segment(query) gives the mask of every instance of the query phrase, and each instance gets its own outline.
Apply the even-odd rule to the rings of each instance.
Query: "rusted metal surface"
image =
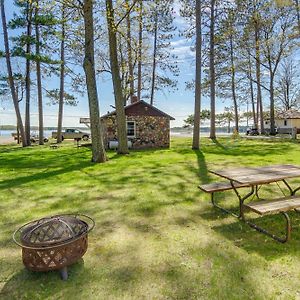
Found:
[[[90,217],[83,215],[56,215],[58,216],[47,217],[27,223],[16,230],[13,236],[14,241],[22,248],[22,254],[23,262],[26,268],[33,271],[63,270],[64,274],[63,279],[67,278],[66,267],[74,263],[86,253],[88,246],[88,232],[93,229],[95,223]]]
[[[61,245],[57,247],[50,248],[44,249],[46,250],[27,248],[22,248],[22,256],[23,262],[26,268],[32,271],[41,271],[60,270],[74,263],[79,259],[86,253],[88,246],[88,237],[86,233],[78,239],[72,242],[65,245]]]

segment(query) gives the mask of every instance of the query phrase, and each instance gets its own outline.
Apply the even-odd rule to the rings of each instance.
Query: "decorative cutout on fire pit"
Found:
[[[90,217],[83,215],[58,215],[56,216],[48,217],[28,223],[16,230],[13,236],[15,243],[22,247],[22,256],[25,267],[33,271],[63,270],[62,275],[63,279],[67,278],[66,266],[71,265],[84,255],[87,250],[88,244],[88,232],[92,230],[94,226],[94,221]]]
[[[49,246],[54,244],[58,245],[76,237],[82,234],[88,230],[88,224],[80,219],[69,216],[60,216],[54,217],[44,218],[30,223],[23,228],[20,238],[23,245],[36,247],[40,247]]]

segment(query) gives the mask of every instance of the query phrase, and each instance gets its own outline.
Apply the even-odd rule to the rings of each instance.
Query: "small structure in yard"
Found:
[[[293,129],[296,128],[297,129],[297,133],[300,134],[300,112],[295,110],[288,110],[288,111],[277,113],[276,117],[275,118],[275,125],[277,128],[278,133],[283,134],[291,134],[293,133]],[[265,128],[266,130],[270,130],[270,119],[265,120]]]
[[[146,102],[141,100],[125,106],[125,110],[127,130],[127,135],[129,144],[133,149],[154,148],[168,148],[170,145],[170,120],[175,120],[174,118],[151,105]],[[106,148],[109,148],[109,145],[115,145],[118,139],[117,132],[116,115],[116,111],[113,111],[101,117],[101,121],[103,130],[103,138]],[[79,123],[89,125],[90,121],[89,118],[81,118]]]

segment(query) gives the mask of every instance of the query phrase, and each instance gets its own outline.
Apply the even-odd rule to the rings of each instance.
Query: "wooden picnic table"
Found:
[[[209,172],[226,179],[230,182],[226,183],[215,182],[211,184],[199,186],[205,192],[211,193],[213,205],[218,208],[239,218],[255,229],[270,236],[274,239],[281,242],[285,242],[290,239],[291,225],[287,212],[291,210],[296,210],[300,208],[300,197],[295,195],[298,190],[300,190],[300,186],[293,189],[287,181],[288,179],[300,177],[300,166],[287,164],[283,165],[276,165],[257,167],[246,167],[216,170],[209,170]],[[281,238],[254,224],[245,220],[244,212],[250,210],[263,216],[264,215],[280,213],[286,218],[286,234],[285,238]],[[223,191],[233,189],[239,201],[239,214],[236,214],[216,204],[213,196],[215,191]],[[267,200],[260,198],[259,191],[262,186],[271,183],[276,183],[284,195],[282,198],[272,199]],[[278,184],[278,182],[283,182],[288,189],[290,195],[287,197]],[[242,188],[250,188],[250,191],[246,195],[241,196],[238,190]],[[261,201],[258,201],[244,204],[245,200],[252,196],[255,197]]]
[[[269,183],[276,182],[296,177],[300,177],[300,167],[298,166],[288,164],[286,165],[275,165],[259,167],[246,167],[229,169],[215,170],[217,171],[210,170],[209,172],[232,181],[240,184],[257,185],[265,184]]]

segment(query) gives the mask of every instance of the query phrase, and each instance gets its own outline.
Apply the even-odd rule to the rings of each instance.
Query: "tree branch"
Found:
[[[116,23],[115,28],[119,28],[118,27],[122,22],[128,15],[132,10],[137,2],[139,0],[134,0],[133,4],[131,6],[127,11],[123,17]]]

